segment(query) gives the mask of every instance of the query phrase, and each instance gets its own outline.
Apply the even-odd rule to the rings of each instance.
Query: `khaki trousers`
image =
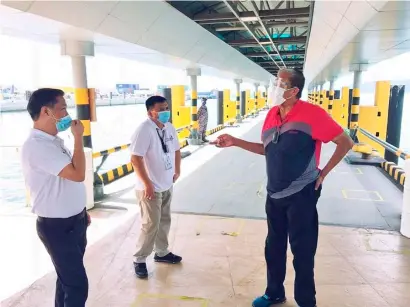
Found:
[[[172,189],[162,192],[155,192],[155,198],[149,200],[144,197],[144,191],[136,191],[137,199],[140,206],[141,218],[141,230],[136,247],[136,252],[134,255],[134,261],[137,263],[145,263],[147,258],[153,251],[155,245],[155,252],[159,257],[163,257],[169,253],[168,246],[168,239],[171,223],[171,212],[170,208],[173,190]]]

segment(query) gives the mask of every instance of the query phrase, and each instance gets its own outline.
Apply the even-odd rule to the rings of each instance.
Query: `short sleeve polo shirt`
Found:
[[[21,154],[22,164],[22,168],[26,185],[30,193],[30,197],[33,213],[39,216],[49,218],[67,218],[80,213],[86,206],[86,188],[84,182],[75,182],[58,176],[63,169],[72,162],[72,156],[70,150],[64,145],[64,141],[60,138],[46,133],[37,129],[33,129],[28,138],[23,145]]]
[[[156,192],[163,192],[169,190],[173,184],[173,179],[175,172],[175,152],[180,150],[179,142],[176,130],[171,123],[167,122],[161,130],[151,119],[147,119],[136,130],[132,137],[130,149],[132,155],[143,157],[145,164],[146,170]],[[137,176],[136,190],[144,190],[144,184]],[[162,136],[165,143],[168,149],[168,153],[164,153],[161,142],[160,136]],[[165,160],[167,155],[171,166],[170,168],[165,166]]]
[[[344,131],[330,116],[325,110],[318,106],[299,100],[288,114],[282,121],[279,111],[279,106],[272,108],[268,113],[262,129],[262,140],[265,150],[267,173],[268,181],[267,186],[268,194],[273,198],[284,198],[300,191],[308,184],[316,180],[320,172],[319,168],[321,148],[322,143],[326,143],[332,140]]]

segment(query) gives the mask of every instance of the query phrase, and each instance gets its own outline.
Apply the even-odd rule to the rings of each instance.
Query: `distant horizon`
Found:
[[[11,85],[29,90],[41,87],[72,87],[71,62],[69,57],[61,56],[59,46],[42,42],[38,42],[16,37],[0,35],[0,84],[4,86]],[[138,84],[142,87],[155,90],[158,85],[190,85],[190,81],[184,70],[165,67],[97,53],[95,57],[87,58],[87,76],[88,86],[106,91],[115,91],[115,84]],[[404,63],[410,64],[410,52],[371,65],[362,75],[362,85],[366,86],[376,81],[388,80],[401,82],[410,80],[406,69],[402,69]],[[233,80],[226,79],[210,76],[201,76],[198,80],[198,91],[208,91],[212,89],[230,89],[233,93],[236,89]],[[339,76],[335,82],[335,88],[353,85],[353,74],[352,72]],[[254,84],[242,83],[241,90],[254,90]],[[329,89],[329,82],[324,83],[324,89]],[[307,83],[304,92],[307,92]]]
[[[0,85],[14,85],[18,88],[33,89],[43,87],[73,87],[70,56],[60,56],[60,47],[56,45],[28,40],[22,38],[0,35],[0,77]],[[97,53],[94,57],[87,57],[87,79],[89,87],[104,89],[115,89],[115,84],[138,84],[142,87],[153,89],[158,85],[190,85],[190,79],[183,70],[165,67]],[[232,80],[209,76],[201,76],[198,80],[198,91],[204,91],[215,88],[235,90],[235,84]],[[253,84],[243,83],[241,89],[254,89]]]

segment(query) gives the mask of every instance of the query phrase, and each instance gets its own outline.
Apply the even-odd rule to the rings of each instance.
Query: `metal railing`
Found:
[[[378,138],[362,128],[358,127],[360,128],[357,128],[362,134],[383,147],[388,151],[394,154],[404,160],[409,159],[410,159],[410,154],[401,149],[398,148]]]
[[[93,158],[96,158],[106,156],[115,152],[121,151],[127,149],[130,145],[130,143],[129,143],[127,144],[126,144],[118,146],[108,149],[93,153]],[[176,129],[177,133],[178,133],[186,129],[189,129],[191,126],[192,125],[189,125]]]
[[[111,153],[117,152],[129,148],[130,144],[127,144],[115,147],[105,150],[93,153],[93,158],[102,157],[102,161],[96,168],[94,175],[94,185],[108,184],[129,174],[133,172],[133,167],[131,162],[112,169],[100,174],[98,172]],[[219,125],[213,129],[209,130],[207,134],[212,134],[225,128],[225,125]],[[187,138],[183,138],[179,140],[180,148],[188,146]],[[176,129],[177,133],[181,132],[186,129],[190,129],[193,125],[188,125],[183,127]]]

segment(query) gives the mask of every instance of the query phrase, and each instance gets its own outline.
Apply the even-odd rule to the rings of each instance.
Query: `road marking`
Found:
[[[337,168],[331,171],[332,173],[343,174],[349,174],[362,175],[364,174],[362,170],[360,168],[356,167],[354,168],[350,168],[348,171],[346,168],[342,168],[340,171],[339,168]]]
[[[359,190],[342,189],[342,194],[345,199],[353,200],[372,201],[379,202],[384,201],[384,200],[378,191]],[[374,194],[377,198],[377,199],[372,198],[369,196],[368,198],[356,197],[349,197],[349,192],[358,193],[366,193],[370,195]]]
[[[156,294],[144,293],[139,295],[138,294],[137,300],[133,303],[132,303],[131,307],[133,307],[144,306],[140,303],[143,303],[144,299],[154,298],[155,299],[159,299],[164,300],[162,299],[181,301],[196,301],[199,303],[198,307],[208,307],[208,303],[209,303],[207,299],[198,297],[182,296],[176,296],[164,294]]]
[[[387,250],[380,249],[376,249],[371,246],[370,237],[372,235],[365,235],[363,238],[364,244],[367,251],[373,252],[386,253],[404,255],[410,255],[410,249],[405,249],[403,248],[402,250],[386,249]]]

